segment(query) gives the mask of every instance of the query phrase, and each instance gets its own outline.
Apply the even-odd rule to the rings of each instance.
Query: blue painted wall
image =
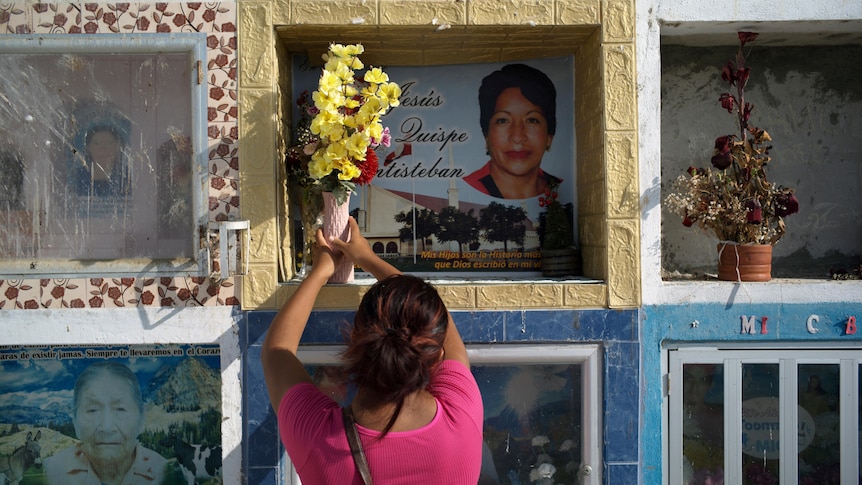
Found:
[[[637,310],[597,310],[525,311],[505,311],[451,312],[465,343],[502,343],[515,345],[521,343],[601,343],[603,348],[603,432],[604,484],[634,484],[638,482],[639,442],[640,371],[639,314]],[[276,312],[248,312],[241,327],[240,344],[244,360],[243,373],[244,390],[243,471],[249,485],[275,485],[283,482],[279,467],[283,452],[278,439],[275,414],[271,411],[259,361],[260,349],[267,328]],[[303,339],[303,345],[342,343],[340,329],[345,322],[352,321],[353,312],[319,311],[312,314]]]
[[[694,303],[686,305],[647,306],[642,313],[642,319],[643,377],[642,460],[644,485],[662,485],[662,381],[661,364],[666,346],[675,343],[701,343],[718,344],[731,342],[753,344],[782,343],[789,347],[803,343],[819,342],[836,346],[862,345],[862,327],[853,334],[847,334],[848,320],[853,316],[857,321],[862,315],[862,302],[808,304],[778,303],[745,304],[729,303]],[[755,316],[754,333],[742,333],[742,316],[748,319]],[[811,315],[817,315],[818,321],[812,325],[817,333],[809,332],[807,324]],[[766,317],[766,333],[761,333],[761,317]]]

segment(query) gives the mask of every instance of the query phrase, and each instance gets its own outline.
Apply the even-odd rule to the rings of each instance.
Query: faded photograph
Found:
[[[0,372],[4,377],[0,382],[0,483],[65,485],[114,484],[130,485],[155,484],[207,485],[221,482],[221,391],[219,347],[215,345],[171,345],[167,346],[119,346],[97,347],[56,346],[44,347],[25,346],[0,349]]]

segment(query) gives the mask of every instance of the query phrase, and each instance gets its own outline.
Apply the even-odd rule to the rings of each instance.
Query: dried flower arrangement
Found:
[[[769,154],[771,138],[767,132],[749,123],[754,104],[745,101],[744,92],[751,70],[745,65],[746,57],[744,50],[746,44],[756,39],[758,33],[738,32],[739,44],[736,59],[728,62],[721,71],[721,78],[736,88],[736,94],[724,93],[719,98],[721,106],[736,117],[738,132],[717,137],[711,163],[713,168],[688,167],[688,175],[682,175],[673,182],[675,191],[666,197],[665,202],[668,208],[682,217],[684,225],[688,227],[695,225],[714,234],[720,241],[741,244],[764,244],[775,245],[785,233],[784,217],[798,212],[799,205],[793,189],[778,185],[767,180],[766,169],[771,160]]]

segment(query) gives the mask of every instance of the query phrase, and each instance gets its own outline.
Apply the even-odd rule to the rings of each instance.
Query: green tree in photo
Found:
[[[504,247],[504,251],[508,251],[508,241],[512,241],[518,246],[523,246],[526,232],[526,227],[524,223],[527,219],[527,214],[524,208],[513,206],[508,206],[495,202],[491,202],[488,206],[480,211],[479,223],[479,227],[483,232],[483,238],[490,242],[495,242],[499,241],[503,242]]]
[[[437,213],[427,208],[423,208],[415,211],[415,228],[414,225],[414,210],[410,210],[395,214],[394,218],[396,222],[403,224],[399,231],[399,240],[403,242],[406,241],[421,240],[423,251],[427,249],[425,244],[427,239],[434,234],[438,227]]]
[[[472,209],[465,213],[452,206],[443,209],[438,216],[439,227],[436,233],[437,239],[442,242],[457,241],[459,249],[459,257],[463,252],[463,245],[477,240],[479,235],[478,220],[473,216],[474,211]]]

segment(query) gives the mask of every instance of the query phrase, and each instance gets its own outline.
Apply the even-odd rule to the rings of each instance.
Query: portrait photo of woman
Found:
[[[126,196],[129,189],[129,178],[128,155],[131,125],[130,120],[115,107],[107,103],[95,102],[82,105],[73,115],[73,126],[77,127],[73,144],[73,153],[69,163],[69,177],[75,192],[78,196],[119,197]]]
[[[482,167],[462,178],[467,184],[484,194],[503,199],[524,199],[539,196],[552,182],[557,184],[563,180],[546,172],[540,167],[544,154],[551,149],[556,129],[556,88],[548,76],[538,69],[522,64],[509,64],[485,77],[480,86],[478,95],[481,126],[489,159]]]

